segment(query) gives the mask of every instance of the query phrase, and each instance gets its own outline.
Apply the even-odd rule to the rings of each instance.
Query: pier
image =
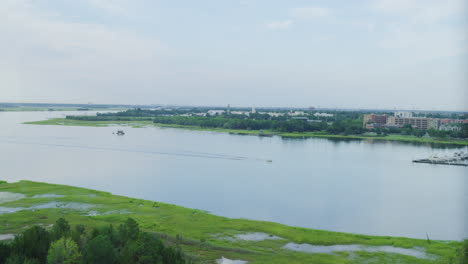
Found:
[[[426,159],[419,159],[413,160],[413,162],[418,163],[438,164],[449,165],[464,166],[468,166],[468,155],[463,152],[455,152],[452,157],[434,155]]]

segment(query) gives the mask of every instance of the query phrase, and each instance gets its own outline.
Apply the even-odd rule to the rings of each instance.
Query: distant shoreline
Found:
[[[93,108],[71,107],[66,106],[54,107],[31,107],[28,106],[24,107],[9,107],[1,108],[0,106],[0,113],[3,112],[54,112],[75,111],[88,112],[99,111],[103,112],[104,111],[119,111],[128,109],[126,108]]]
[[[447,140],[428,138],[420,138],[412,136],[397,135],[379,136],[344,135],[339,135],[325,134],[321,132],[300,132],[288,133],[265,130],[248,130],[234,129],[212,128],[204,128],[196,126],[192,126],[172,124],[166,124],[154,123],[151,121],[90,121],[74,120],[62,118],[55,118],[46,120],[29,122],[22,123],[24,124],[41,125],[53,125],[76,126],[82,126],[105,127],[111,125],[127,125],[136,128],[149,126],[166,127],[190,130],[221,132],[242,135],[271,136],[279,136],[285,138],[310,138],[315,137],[319,138],[342,139],[371,140],[404,142],[421,143],[464,146],[468,146],[468,140]]]

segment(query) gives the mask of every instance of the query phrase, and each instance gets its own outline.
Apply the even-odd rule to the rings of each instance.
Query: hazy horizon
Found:
[[[0,3],[0,35],[4,41],[0,42],[0,81],[2,102],[85,104],[89,102],[96,104],[183,105],[277,107],[309,107],[363,109],[385,109],[467,111],[468,63],[467,4],[462,0],[373,0],[343,1],[305,0],[285,1],[243,0],[223,2],[213,1],[184,2],[137,0],[74,0],[65,2],[58,0],[45,1],[7,0]]]

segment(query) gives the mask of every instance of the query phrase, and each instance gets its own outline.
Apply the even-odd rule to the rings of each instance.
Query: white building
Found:
[[[287,115],[294,116],[301,116],[305,115],[305,112],[303,111],[292,111],[287,113],[289,114]]]
[[[405,118],[411,118],[413,117],[413,113],[412,112],[402,111],[396,111],[398,112],[394,112],[394,117]]]
[[[332,117],[335,115],[326,113],[321,113],[317,112],[317,113],[312,114],[316,117]]]
[[[461,127],[457,126],[449,125],[441,125],[439,128],[439,130],[446,131],[461,131]]]
[[[267,114],[272,117],[277,117],[284,116],[284,113],[270,112],[265,112],[265,114]]]
[[[231,111],[230,113],[234,115],[244,115],[249,116],[250,114],[250,112],[244,111]]]
[[[224,114],[225,112],[225,110],[208,110],[207,114],[211,116],[220,115]]]

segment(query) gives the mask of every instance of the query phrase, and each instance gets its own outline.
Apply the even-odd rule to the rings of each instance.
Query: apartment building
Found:
[[[367,114],[366,114],[363,117],[363,127],[365,127],[366,129],[368,123],[377,124],[386,124],[387,122],[388,116],[386,115]]]
[[[438,127],[438,121],[437,119],[427,118],[408,118],[392,117],[388,117],[387,122],[387,124],[402,127],[409,124],[413,127],[418,129],[427,130],[432,128],[437,129]]]

